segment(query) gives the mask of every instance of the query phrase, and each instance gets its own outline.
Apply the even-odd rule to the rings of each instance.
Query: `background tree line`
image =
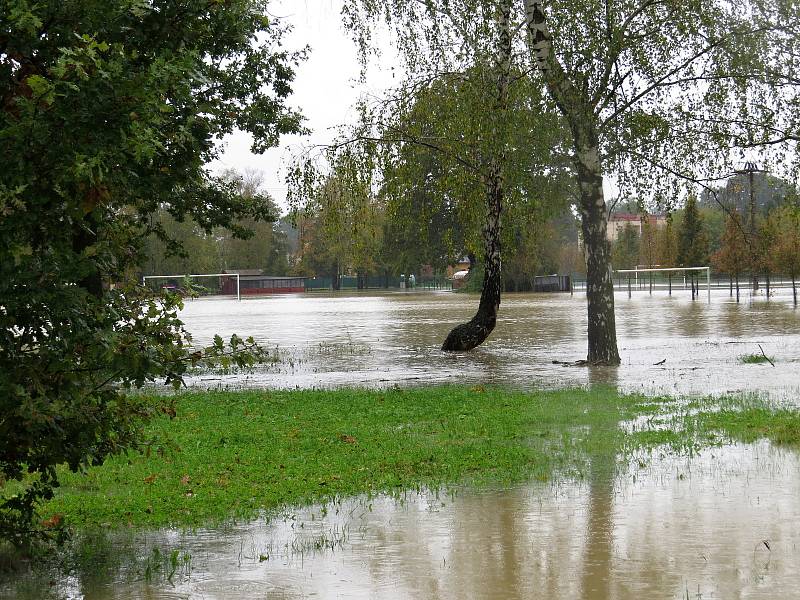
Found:
[[[237,220],[237,225],[251,231],[252,235],[244,239],[237,237],[235,230],[219,227],[206,230],[190,217],[179,219],[172,215],[167,207],[159,207],[150,217],[154,231],[145,241],[144,252],[146,257],[142,269],[143,275],[174,275],[216,273],[232,269],[260,269],[269,274],[279,276],[288,274],[289,239],[293,231],[290,223],[279,218],[280,211],[273,199],[262,192],[265,175],[257,170],[246,170],[241,173],[229,168],[221,174],[221,179],[232,185],[235,192],[245,199],[259,199],[265,205],[265,217],[257,220],[251,217]]]
[[[632,269],[637,266],[657,268],[711,266],[714,274],[729,277],[731,293],[736,289],[737,300],[742,277],[762,276],[768,294],[772,279],[778,276],[791,279],[796,304],[796,280],[800,271],[800,206],[796,189],[784,180],[762,173],[754,178],[755,221],[753,228],[755,235],[751,235],[749,202],[746,178],[735,176],[725,186],[705,192],[699,200],[690,194],[683,207],[668,214],[666,224],[657,228],[643,216],[641,229],[630,224],[623,227],[612,245],[613,264],[616,269]],[[624,205],[620,208],[635,213],[639,212],[639,206]]]

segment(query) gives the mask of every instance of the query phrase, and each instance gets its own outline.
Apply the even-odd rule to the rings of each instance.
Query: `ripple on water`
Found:
[[[478,299],[474,296],[448,293],[373,293],[330,295],[311,294],[235,301],[214,299],[188,302],[182,316],[190,332],[201,343],[215,335],[252,335],[266,346],[283,348],[280,363],[256,369],[254,373],[222,376],[210,383],[198,377],[190,382],[195,385],[300,388],[355,385],[368,386],[462,383],[525,387],[557,387],[605,383],[633,392],[687,394],[763,393],[791,402],[800,402],[800,311],[793,308],[785,296],[771,301],[733,303],[724,290],[714,291],[712,302],[693,301],[679,290],[670,298],[662,291],[650,296],[644,291],[630,299],[624,294],[617,294],[616,314],[622,363],[618,368],[567,367],[552,361],[570,362],[586,357],[586,298],[577,294],[507,294],[502,302],[499,325],[486,343],[471,353],[451,354],[438,350],[450,327],[471,317]],[[742,365],[740,355],[760,353],[759,343],[777,364]]]
[[[179,547],[192,555],[192,573],[173,582],[133,583],[107,582],[92,588],[78,587],[73,597],[102,598],[197,598],[234,600],[256,598],[552,598],[615,599],[742,598],[793,598],[800,587],[798,545],[800,541],[800,460],[797,454],[763,443],[716,448],[687,459],[673,456],[633,457],[620,468],[616,456],[596,457],[582,480],[553,483],[535,483],[503,489],[476,490],[460,489],[453,494],[428,492],[407,494],[401,498],[355,498],[331,505],[301,508],[281,517],[185,534],[170,531],[147,534],[147,546]]]

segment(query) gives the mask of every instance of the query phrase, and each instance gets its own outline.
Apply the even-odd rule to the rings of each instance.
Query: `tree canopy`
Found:
[[[643,203],[650,201],[672,204],[685,195],[686,188],[703,188],[728,175],[745,150],[759,149],[763,160],[784,169],[793,162],[782,160],[797,139],[798,107],[797,97],[798,3],[794,0],[771,2],[753,0],[735,5],[725,1],[683,2],[670,0],[564,1],[519,0],[511,4],[512,31],[527,30],[527,40],[515,37],[515,60],[527,54],[531,62],[519,71],[534,80],[529,89],[546,90],[545,100],[559,112],[567,140],[550,148],[551,164],[565,165],[574,173],[587,260],[590,362],[618,363],[608,245],[606,239],[607,210],[602,179],[613,174],[623,195]],[[343,13],[367,60],[372,49],[372,26],[376,20],[390,24],[411,80],[430,80],[448,76],[479,60],[492,39],[487,25],[503,3],[498,0],[348,0]]]
[[[126,391],[159,377],[177,384],[190,365],[207,360],[250,361],[254,356],[239,352],[253,345],[233,337],[227,349],[220,339],[205,352],[193,347],[177,316],[178,297],[152,298],[133,284],[146,238],[150,233],[167,237],[151,216],[162,208],[176,219],[192,218],[205,232],[222,225],[244,236],[239,220],[268,218],[270,208],[263,198],[242,196],[231,183],[208,175],[203,165],[216,156],[218,139],[237,128],[252,132],[256,152],[276,145],[281,135],[302,130],[300,115],[286,105],[298,56],[280,48],[283,28],[266,16],[266,0],[152,0],[0,0],[0,285],[0,480],[19,480],[19,485],[3,485],[0,500],[0,536],[19,544],[31,537],[36,501],[50,496],[57,481],[56,464],[78,469],[135,444],[148,407]]]

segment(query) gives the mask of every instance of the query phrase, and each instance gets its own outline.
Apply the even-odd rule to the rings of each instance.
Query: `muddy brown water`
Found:
[[[763,442],[707,449],[690,458],[658,454],[619,463],[619,456],[596,456],[583,479],[536,482],[510,488],[409,493],[402,497],[351,498],[337,504],[290,509],[282,517],[190,532],[166,530],[143,533],[132,542],[133,566],[104,579],[83,572],[54,582],[27,582],[25,597],[42,597],[46,592],[69,598],[213,599],[302,598],[459,599],[463,598],[700,599],[800,598],[800,455]],[[800,313],[785,298],[731,302],[725,293],[715,292],[711,304],[678,295],[617,295],[617,317],[622,365],[618,368],[593,369],[556,365],[552,361],[574,361],[585,356],[585,299],[579,295],[506,295],[498,328],[486,344],[473,353],[452,355],[437,350],[449,328],[472,315],[476,297],[434,292],[287,296],[243,301],[209,299],[188,302],[182,316],[197,341],[207,341],[214,333],[250,335],[279,350],[279,362],[249,374],[197,376],[191,384],[212,387],[285,387],[372,386],[463,383],[535,388],[606,383],[631,391],[678,394],[766,393],[789,404],[800,404]],[[165,555],[174,549],[192,558],[168,581],[159,573],[148,582],[142,578],[142,559],[155,548]],[[760,353],[759,343],[776,364],[741,364],[740,355]]]
[[[695,599],[792,599],[800,595],[800,462],[798,455],[763,443],[710,450],[690,459],[665,457],[642,468],[636,458],[620,469],[610,469],[601,456],[582,482],[538,483],[501,490],[459,490],[456,494],[411,493],[402,498],[357,498],[326,507],[315,506],[289,512],[282,518],[256,521],[224,530],[201,530],[188,535],[175,532],[156,532],[139,541],[141,548],[179,548],[192,555],[191,566],[178,572],[171,582],[63,581],[60,589],[67,597],[99,600],[108,598],[241,600],[254,598],[457,599],[469,598],[622,600]]]
[[[725,290],[714,290],[710,305],[704,295],[692,302],[687,291],[677,289],[671,298],[664,292],[636,292],[632,299],[616,294],[618,336],[622,365],[617,368],[568,367],[552,361],[572,362],[586,357],[586,307],[584,294],[508,294],[503,298],[498,326],[486,343],[470,353],[447,354],[438,349],[451,327],[472,317],[477,303],[476,296],[443,292],[397,292],[329,295],[322,293],[243,300],[199,300],[187,302],[182,317],[197,342],[207,342],[215,333],[252,335],[261,343],[278,349],[279,362],[247,374],[199,376],[189,383],[209,387],[293,387],[372,386],[466,383],[535,388],[607,383],[628,391],[677,394],[765,393],[795,402],[800,396],[800,311],[791,305],[790,290],[781,290],[768,302],[761,296],[734,303]],[[761,353],[759,345],[776,364],[742,364],[740,355]]]

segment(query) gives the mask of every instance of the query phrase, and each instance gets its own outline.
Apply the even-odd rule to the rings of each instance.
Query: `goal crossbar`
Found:
[[[237,273],[218,273],[214,274],[196,274],[164,275],[160,275],[142,276],[142,284],[145,285],[148,279],[182,279],[187,277],[191,278],[212,277],[235,277],[236,279],[237,300],[241,302],[240,281],[240,275]]]
[[[711,292],[710,269],[709,265],[704,267],[685,267],[663,268],[639,268],[633,269],[615,270],[614,273],[626,274],[635,274],[638,282],[638,273],[669,272],[703,271],[705,271],[706,275],[707,291],[708,303],[711,303]]]

